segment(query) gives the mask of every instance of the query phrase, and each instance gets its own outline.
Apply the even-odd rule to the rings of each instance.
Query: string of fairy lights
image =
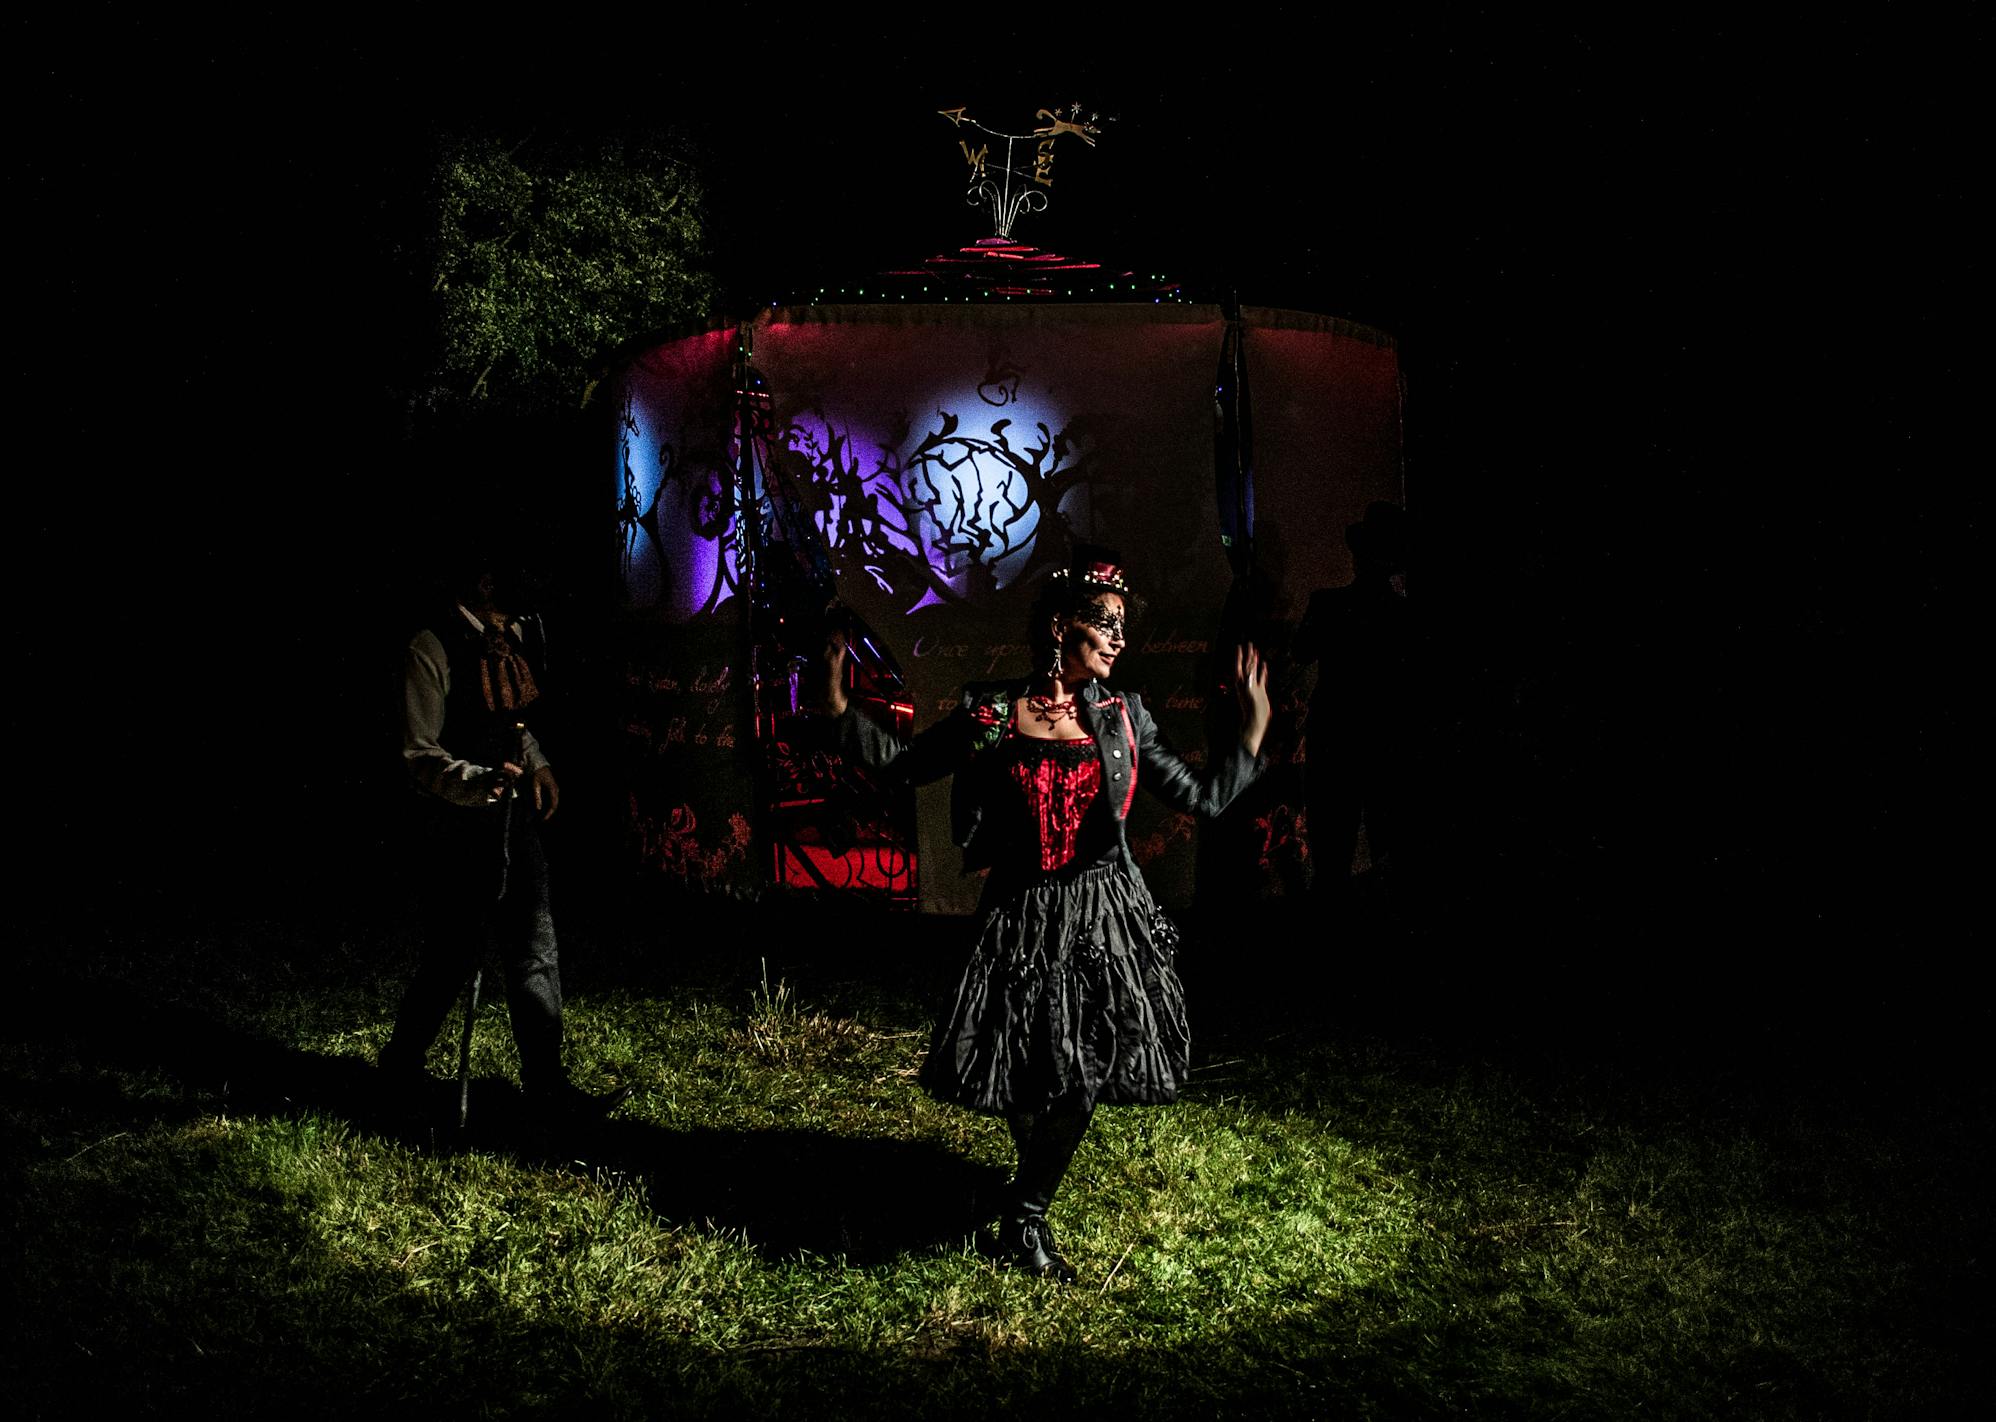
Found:
[[[890,292],[876,287],[871,292],[865,287],[817,287],[809,304],[815,305],[838,299],[870,301],[925,301],[957,302],[1005,301],[1036,296],[1086,297],[1092,293],[1066,288],[1059,290],[1009,291],[999,288],[972,289],[954,294],[946,291],[932,292],[927,285],[908,291]],[[1188,303],[1192,299],[1166,277],[1153,274],[1149,284],[1126,282],[1121,289],[1132,300],[1150,292],[1153,303]],[[1104,290],[1114,293],[1119,291],[1117,283],[1107,283]],[[780,307],[784,303],[771,301],[772,309]]]

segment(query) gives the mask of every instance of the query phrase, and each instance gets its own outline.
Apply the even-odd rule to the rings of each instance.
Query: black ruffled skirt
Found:
[[[1174,966],[1178,932],[1136,876],[1113,864],[1017,887],[988,884],[980,910],[978,936],[950,1011],[939,1022],[920,1076],[923,1087],[940,1100],[995,1114],[1037,1110],[1079,1088],[1100,1104],[1166,1104],[1174,1101],[1189,1069],[1189,1038],[1183,988]]]

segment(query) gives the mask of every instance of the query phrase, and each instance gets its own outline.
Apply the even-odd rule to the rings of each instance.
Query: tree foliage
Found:
[[[620,137],[583,142],[530,140],[508,148],[487,137],[453,138],[442,147],[435,172],[432,290],[437,306],[440,351],[432,398],[439,405],[504,399],[522,408],[575,405],[586,400],[607,359],[622,344],[657,329],[707,313],[717,288],[704,266],[703,191],[693,168],[658,139]]]

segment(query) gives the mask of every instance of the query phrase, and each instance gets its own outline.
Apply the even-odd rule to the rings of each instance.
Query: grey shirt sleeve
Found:
[[[443,745],[445,707],[449,691],[449,659],[435,633],[425,630],[412,639],[405,653],[403,681],[403,759],[416,783],[425,791],[454,804],[481,808],[494,802],[487,787],[496,768],[454,757]],[[526,736],[526,770],[530,773],[548,764],[531,732]]]

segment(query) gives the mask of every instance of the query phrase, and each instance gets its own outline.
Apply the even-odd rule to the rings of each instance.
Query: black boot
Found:
[[[1004,1259],[1015,1268],[1063,1284],[1074,1283],[1077,1278],[1076,1272],[1060,1253],[1045,1215],[1029,1214],[1007,1218],[1000,1227],[999,1242]]]
[[[581,1123],[604,1119],[633,1094],[633,1088],[627,1085],[598,1093],[588,1092],[561,1077],[550,1086],[535,1085],[525,1092],[526,1099],[535,1113],[549,1123]]]
[[[1019,1151],[1019,1166],[1011,1187],[1012,1200],[1000,1229],[999,1241],[1003,1255],[1017,1268],[1064,1283],[1073,1282],[1077,1274],[1059,1252],[1045,1215],[1092,1117],[1093,1102],[1077,1092],[1049,1103],[1038,1112],[1013,1114],[1008,1122]]]
[[[426,1069],[423,1053],[410,1050],[392,1042],[379,1053],[376,1082],[380,1107],[392,1115],[420,1115],[438,1107],[447,1085]]]

